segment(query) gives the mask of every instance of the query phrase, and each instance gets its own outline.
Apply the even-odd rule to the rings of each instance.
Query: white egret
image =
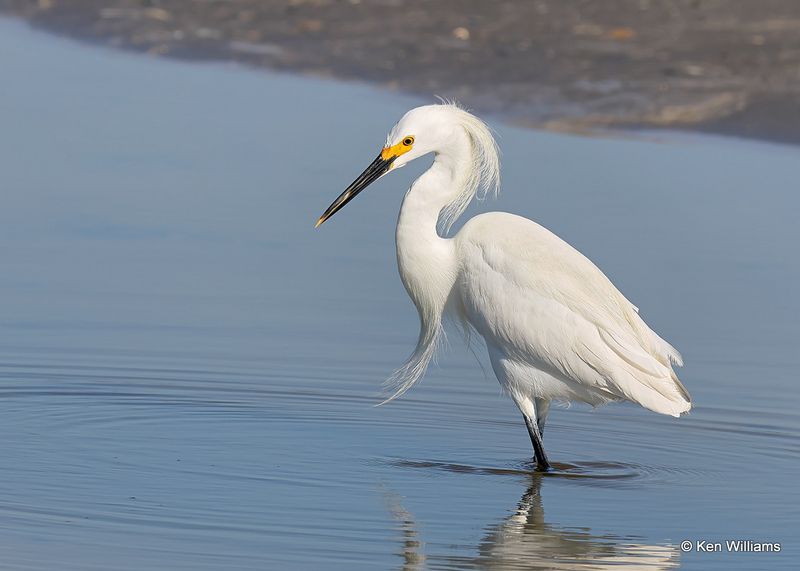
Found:
[[[423,376],[441,338],[443,317],[450,317],[484,337],[495,376],[522,412],[533,446],[538,469],[550,468],[541,438],[551,401],[580,401],[596,406],[613,401],[631,401],[655,412],[676,417],[691,410],[690,396],[676,375],[672,365],[683,365],[679,353],[645,324],[637,309],[590,260],[545,228],[526,218],[503,212],[484,213],[469,220],[455,236],[447,237],[448,230],[477,194],[496,192],[499,187],[499,157],[496,143],[488,127],[476,117],[451,103],[413,108],[392,128],[378,157],[327,209],[317,222],[318,227],[377,178],[431,152],[434,156],[433,165],[412,184],[403,199],[396,230],[396,248],[400,277],[419,314],[421,325],[416,349],[390,379],[395,391],[388,401],[401,395]]]

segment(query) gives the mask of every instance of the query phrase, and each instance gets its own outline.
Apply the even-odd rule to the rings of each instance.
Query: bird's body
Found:
[[[515,399],[536,398],[546,401],[580,401],[595,405],[617,400],[629,400],[656,412],[677,416],[689,409],[688,396],[671,369],[671,361],[679,361],[678,353],[648,328],[633,306],[592,262],[548,230],[525,218],[505,213],[490,213],[473,218],[454,238],[461,269],[456,289],[467,321],[486,341],[494,370],[502,384]]]
[[[477,332],[485,341],[494,372],[498,380],[523,413],[540,467],[548,467],[541,436],[551,401],[581,401],[595,406],[612,401],[627,400],[659,413],[678,416],[691,408],[689,395],[674,373],[673,364],[682,364],[678,352],[654,333],[639,316],[638,311],[593,263],[561,239],[533,221],[511,214],[495,212],[472,217],[453,238],[443,234],[469,203],[481,186],[490,190],[498,183],[499,164],[494,140],[485,125],[470,114],[450,104],[413,109],[395,126],[380,157],[331,207],[318,222],[323,222],[369,183],[391,169],[429,152],[436,154],[433,165],[408,189],[399,215],[396,234],[398,266],[402,281],[419,312],[421,327],[417,347],[409,359],[390,379],[395,386],[394,398],[402,394],[423,375],[441,337],[443,318],[448,316]],[[381,159],[389,165],[377,176],[369,172]]]

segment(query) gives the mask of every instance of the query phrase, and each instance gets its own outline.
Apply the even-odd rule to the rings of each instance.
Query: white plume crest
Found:
[[[489,195],[494,196],[498,194],[500,186],[500,154],[499,149],[491,130],[482,120],[473,115],[453,101],[441,99],[442,107],[447,107],[453,114],[459,124],[464,130],[468,136],[472,147],[471,161],[464,173],[459,192],[456,198],[441,211],[439,218],[439,229],[442,235],[447,235],[455,222],[465,211],[475,196],[479,200],[485,199]]]

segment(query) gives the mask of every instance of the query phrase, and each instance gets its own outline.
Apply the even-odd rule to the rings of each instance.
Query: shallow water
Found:
[[[473,345],[486,374],[457,336],[421,385],[400,401],[376,409],[381,381],[409,352],[416,337],[416,315],[396,275],[392,234],[402,192],[423,164],[382,179],[317,232],[312,229],[317,216],[372,158],[391,124],[417,101],[360,86],[253,72],[229,66],[175,63],[84,47],[0,21],[0,153],[2,157],[0,371],[0,563],[4,569],[707,569],[796,568],[800,453],[797,375],[800,260],[797,256],[800,149],[712,138],[666,136],[662,141],[584,139],[497,126],[504,155],[504,194],[496,204],[480,204],[534,217],[590,256],[641,309],[648,322],[681,350],[687,363],[681,375],[697,404],[690,416],[676,421],[621,404],[594,411],[578,406],[550,414],[546,443],[557,468],[550,475],[531,474],[528,434],[512,404],[502,396],[478,344]],[[781,542],[781,553],[682,553],[684,540]]]

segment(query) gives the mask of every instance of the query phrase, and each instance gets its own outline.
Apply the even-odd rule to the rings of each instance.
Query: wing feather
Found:
[[[676,376],[672,365],[682,363],[679,353],[650,329],[640,317],[637,310],[593,263],[561,239],[532,221],[509,214],[491,213],[473,218],[456,237],[462,267],[460,289],[466,317],[487,340],[504,350],[509,356],[554,375],[614,398],[630,400],[657,412],[676,416],[689,410],[691,405],[688,393]]]

